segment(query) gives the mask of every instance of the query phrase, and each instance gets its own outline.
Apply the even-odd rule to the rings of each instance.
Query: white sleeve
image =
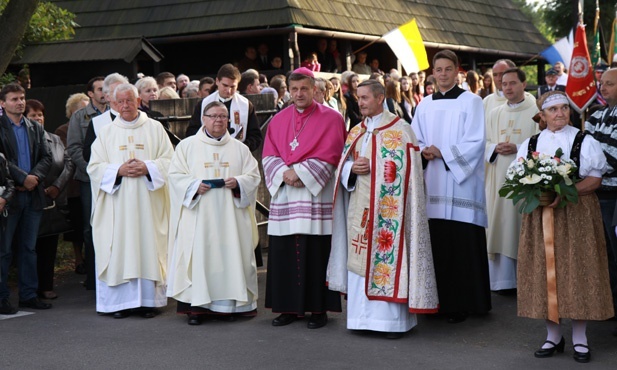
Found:
[[[346,190],[350,192],[354,190],[355,190],[355,182],[353,186],[348,186],[350,175],[351,177],[351,170],[353,163],[354,162],[348,159],[347,159],[341,171],[341,174],[340,178],[341,184]]]
[[[183,202],[183,206],[190,209],[194,208],[195,206],[199,201],[201,197],[201,195],[196,194],[198,189],[201,182],[198,180],[194,180],[188,188],[185,194],[185,196]]]
[[[607,160],[598,141],[590,135],[586,135],[581,146],[579,175],[583,178],[588,176],[600,178],[608,169]]]
[[[121,164],[109,164],[106,169],[101,182],[100,189],[105,192],[109,194],[113,194],[120,188],[120,184],[116,185],[115,183],[117,178],[118,171]]]
[[[145,160],[144,162],[148,169],[149,175],[151,180],[148,180],[148,176],[144,176],[144,180],[149,191],[153,191],[157,190],[165,185],[165,179],[160,172],[154,161],[150,160]]]

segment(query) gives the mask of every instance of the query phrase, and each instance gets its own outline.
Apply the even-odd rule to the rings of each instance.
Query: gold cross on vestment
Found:
[[[129,158],[131,159],[135,159],[135,150],[143,150],[145,149],[144,144],[135,144],[134,141],[134,137],[129,135],[128,140],[128,145],[123,145],[119,146],[119,151],[124,151],[129,150]]]
[[[213,162],[205,162],[204,164],[205,168],[214,168],[214,177],[219,179],[221,175],[220,170],[221,167],[225,168],[229,167],[229,163],[227,162],[221,162],[219,153],[213,153]]]
[[[501,135],[506,135],[505,140],[505,142],[510,142],[511,135],[516,134],[520,135],[521,133],[521,129],[514,129],[513,127],[516,121],[512,120],[508,120],[508,125],[506,129],[502,129],[500,132]]]

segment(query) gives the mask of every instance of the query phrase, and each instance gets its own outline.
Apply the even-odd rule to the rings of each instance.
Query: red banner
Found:
[[[584,25],[580,22],[576,29],[574,41],[574,47],[567,82],[566,93],[574,109],[579,113],[583,111],[595,100],[597,93],[596,85],[594,79],[594,72],[591,64],[589,51],[588,51]]]

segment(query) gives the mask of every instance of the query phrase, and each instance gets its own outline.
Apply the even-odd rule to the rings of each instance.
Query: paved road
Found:
[[[345,324],[345,314],[331,314],[329,324],[324,328],[313,330],[306,329],[306,321],[298,321],[286,327],[271,327],[271,320],[276,316],[264,308],[265,271],[262,267],[259,272],[260,304],[258,317],[231,322],[211,321],[199,326],[187,326],[186,317],[175,315],[175,304],[170,304],[157,318],[145,319],[137,316],[120,320],[95,314],[95,297],[80,286],[81,276],[71,274],[61,277],[56,290],[60,297],[53,302],[54,309],[12,318],[0,315],[0,369],[381,369],[583,369],[617,369],[617,337],[611,336],[611,330],[617,326],[617,322],[595,322],[589,324],[588,335],[593,353],[592,363],[579,365],[572,358],[569,323],[566,334],[567,344],[565,353],[546,359],[534,359],[533,352],[544,339],[544,322],[516,317],[516,298],[493,295],[493,310],[488,316],[471,318],[461,324],[448,324],[439,318],[420,317],[418,326],[400,340],[388,340],[375,333],[347,331]]]

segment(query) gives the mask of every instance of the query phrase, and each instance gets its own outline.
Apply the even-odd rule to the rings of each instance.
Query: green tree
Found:
[[[0,74],[4,73],[12,58],[21,52],[26,44],[37,42],[69,39],[74,36],[74,29],[77,25],[74,21],[76,15],[49,2],[41,2],[37,0],[0,0],[0,43],[1,47],[0,58]]]
[[[556,39],[567,36],[572,28],[576,25],[578,18],[577,12],[578,6],[578,0],[545,0],[539,9],[543,16],[543,19],[550,34]],[[617,0],[599,0],[600,14],[600,23],[607,40],[610,36],[611,28],[615,15]],[[593,29],[596,10],[596,4],[595,0],[585,0],[583,12],[583,21],[586,26],[586,31],[588,43],[593,42]]]
[[[551,42],[555,42],[555,38],[552,33],[547,24],[544,20],[544,9],[538,6],[534,6],[525,0],[513,0],[513,2],[523,13],[527,18],[531,20],[534,25],[542,34],[545,37]]]

